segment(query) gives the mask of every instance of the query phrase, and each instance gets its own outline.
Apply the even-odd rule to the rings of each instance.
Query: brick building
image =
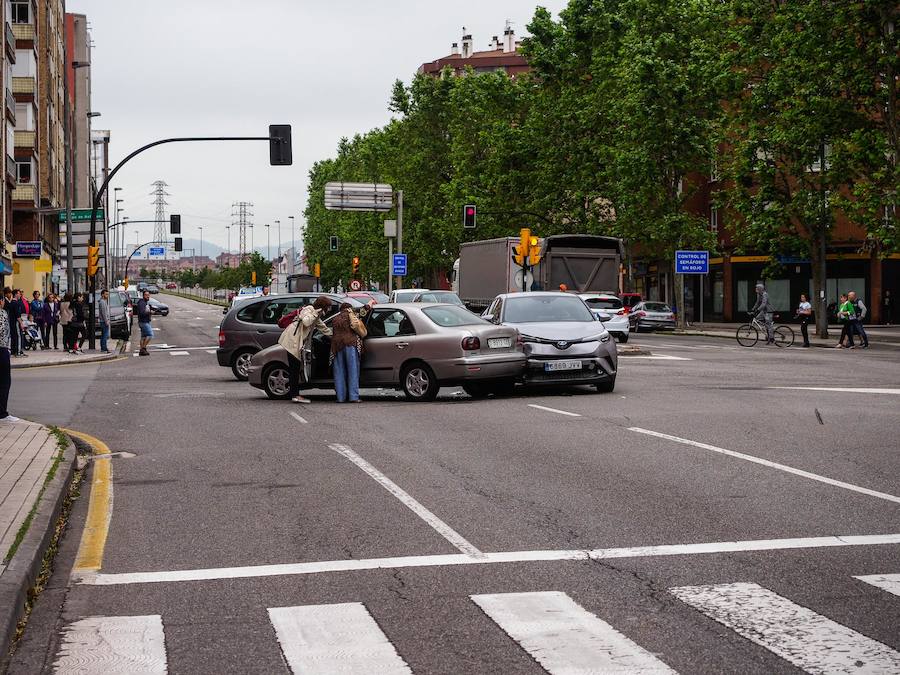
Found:
[[[484,51],[475,51],[472,35],[464,28],[461,43],[453,43],[449,55],[421,65],[418,73],[437,76],[446,68],[450,68],[455,76],[462,75],[466,68],[470,67],[476,72],[492,72],[496,70],[503,70],[512,77],[529,71],[530,67],[519,51],[520,42],[516,37],[513,29],[506,25],[502,41],[494,35],[488,49]]]

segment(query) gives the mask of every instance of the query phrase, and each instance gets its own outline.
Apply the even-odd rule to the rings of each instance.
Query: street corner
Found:
[[[36,351],[14,361],[11,366],[12,369],[22,369],[86,364],[107,362],[121,357],[123,346],[118,346],[109,353],[95,353],[73,354],[59,350]]]
[[[8,467],[0,480],[2,498],[0,505],[0,584],[0,653],[6,655],[17,634],[20,624],[29,614],[34,586],[40,585],[45,559],[61,532],[57,525],[75,475],[76,448],[73,442],[60,430],[24,420],[20,422],[0,424],[0,465]],[[6,656],[0,656],[1,669]]]
[[[649,348],[636,345],[625,345],[619,344],[617,347],[617,352],[619,356],[650,356],[652,353]]]

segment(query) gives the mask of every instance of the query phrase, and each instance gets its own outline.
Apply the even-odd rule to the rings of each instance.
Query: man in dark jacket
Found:
[[[22,345],[21,324],[22,308],[14,292],[11,288],[7,287],[4,289],[5,305],[5,309],[8,315],[10,331],[11,355],[14,357],[23,356]]]
[[[147,348],[153,336],[153,332],[151,324],[151,315],[150,292],[145,289],[142,294],[142,298],[138,301],[135,309],[137,314],[141,337],[139,355],[144,357],[149,355]]]

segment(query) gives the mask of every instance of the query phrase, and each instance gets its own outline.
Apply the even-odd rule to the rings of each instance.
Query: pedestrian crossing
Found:
[[[668,591],[675,599],[698,612],[698,621],[712,620],[807,673],[900,673],[900,653],[895,649],[755,583],[737,582],[707,585],[671,587]],[[467,597],[494,625],[550,675],[569,675],[593,673],[675,673],[664,652],[653,654],[605,620],[581,606],[564,591],[537,591],[517,593],[475,594]],[[413,670],[363,602],[350,602],[267,608],[268,617],[281,657],[293,674],[360,673],[411,674]],[[64,628],[53,671],[60,674],[81,673],[88,675],[113,672],[167,674],[167,659],[164,615],[142,616],[94,616],[75,621]],[[854,579],[900,597],[900,574],[856,576]]]
[[[155,348],[151,346],[149,349],[151,355],[167,355],[175,357],[182,357],[200,355],[215,355],[217,350],[210,347],[199,347],[176,348],[173,346],[167,346],[163,348]],[[132,357],[139,357],[139,351],[135,350],[132,353]]]

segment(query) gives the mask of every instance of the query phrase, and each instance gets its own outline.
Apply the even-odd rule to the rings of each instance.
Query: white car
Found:
[[[614,295],[597,293],[583,293],[579,295],[585,302],[591,310],[603,323],[607,331],[611,334],[621,343],[625,343],[629,340],[630,325],[628,316],[622,300]]]
[[[401,303],[414,302],[415,299],[420,293],[429,292],[431,289],[414,288],[410,289],[398,289],[391,292],[388,303]]]

